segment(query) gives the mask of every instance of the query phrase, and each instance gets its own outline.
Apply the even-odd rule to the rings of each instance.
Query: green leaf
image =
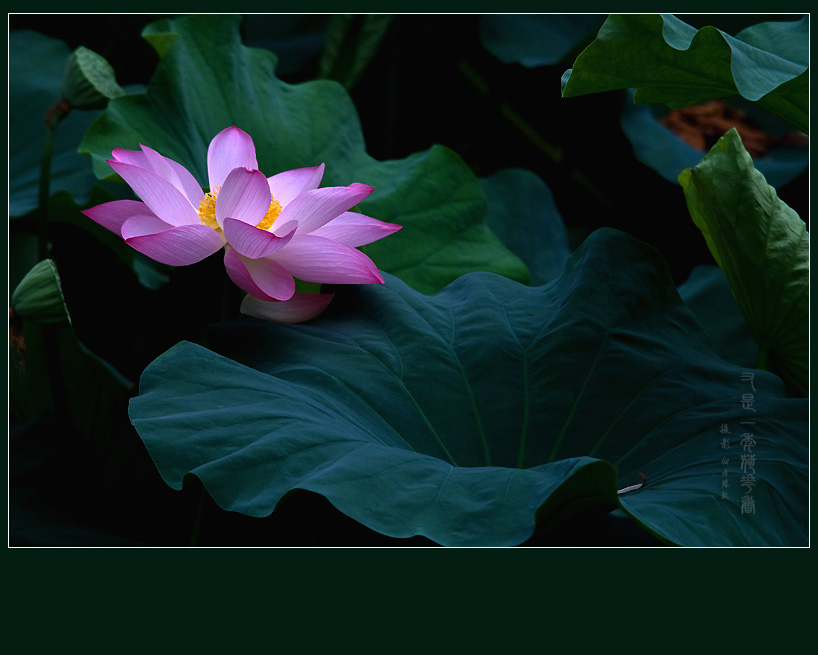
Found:
[[[701,231],[713,256],[728,278],[735,297],[759,348],[759,363],[782,376],[792,394],[808,395],[809,377],[809,235],[805,225],[796,212],[779,199],[776,192],[755,168],[735,129],[730,129],[695,168],[684,170],[679,177],[693,221]]]
[[[351,89],[361,76],[377,53],[380,45],[394,17],[388,14],[363,15],[337,14],[331,17],[328,24],[325,48],[319,63],[319,77],[323,79],[331,79],[340,83],[347,89]]]
[[[46,130],[45,117],[50,108],[59,100],[63,74],[71,53],[67,45],[63,42],[32,31],[21,30],[9,32],[9,105],[10,109],[9,117],[9,214],[13,217],[21,216],[38,207],[38,198],[42,156]],[[78,143],[99,112],[95,111],[82,112],[74,111],[61,121],[55,133],[51,177],[51,192],[64,191],[70,192],[79,204],[87,201],[94,186],[101,184],[91,171],[89,159],[76,151]]]
[[[93,156],[96,174],[103,178],[114,175],[105,160],[115,147],[138,149],[140,142],[185,165],[203,185],[207,185],[206,154],[209,141],[224,128],[235,124],[253,137],[261,170],[268,176],[284,170],[327,163],[323,185],[330,186],[362,182],[376,188],[359,210],[378,219],[403,224],[403,230],[365,249],[381,269],[399,276],[416,289],[433,293],[464,273],[481,269],[524,281],[529,277],[526,267],[486,226],[487,201],[477,178],[458,156],[440,145],[402,160],[378,162],[366,153],[357,114],[349,96],[338,83],[322,80],[292,86],[279,81],[273,73],[276,59],[270,52],[244,47],[239,38],[239,16],[195,15],[148,25],[145,34],[163,56],[146,93],[113,100],[86,136],[80,148]]]
[[[680,108],[708,100],[739,95],[787,121],[807,134],[809,121],[808,58],[808,16],[795,21],[760,24],[747,28],[734,37],[710,26],[697,30],[670,14],[612,14],[604,23],[595,41],[582,52],[562,78],[562,96],[568,97],[597,92],[635,87],[634,101],[639,104],[663,103],[673,108]]]
[[[807,401],[785,397],[781,381],[769,372],[754,371],[755,403],[749,411],[741,405],[745,370],[718,359],[693,315],[680,299],[657,251],[613,229],[594,232],[569,259],[562,277],[542,287],[528,287],[486,272],[464,275],[434,297],[423,296],[388,274],[385,284],[338,289],[332,308],[318,320],[297,327],[250,320],[214,325],[207,336],[213,351],[183,341],[146,367],[130,416],[166,483],[179,490],[187,473],[199,477],[221,508],[259,517],[269,515],[288,491],[301,488],[325,495],[339,510],[372,529],[397,538],[421,534],[445,545],[506,545],[523,543],[539,525],[551,527],[591,509],[623,508],[638,523],[667,542],[688,545],[790,545],[807,543]],[[755,513],[741,513],[740,421],[756,420]],[[638,484],[640,472],[648,477],[644,487],[618,496],[616,488]],[[724,469],[731,484],[728,499],[720,499]],[[733,436],[719,434],[724,424]]]

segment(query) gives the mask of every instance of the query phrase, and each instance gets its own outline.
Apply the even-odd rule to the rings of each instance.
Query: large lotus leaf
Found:
[[[385,285],[342,288],[327,314],[303,326],[277,325],[251,319],[214,326],[208,336],[212,350],[183,341],[148,366],[130,408],[130,417],[167,484],[179,490],[187,473],[197,475],[220,507],[258,517],[269,515],[285,493],[298,487],[325,495],[339,510],[374,530],[396,537],[424,535],[444,545],[504,545],[524,542],[537,524],[552,525],[584,511],[620,507],[644,527],[670,543],[690,545],[804,544],[807,509],[807,401],[785,397],[781,381],[771,373],[741,369],[715,357],[701,328],[677,294],[664,262],[654,249],[613,229],[595,231],[570,258],[560,279],[532,288],[486,272],[464,275],[434,297],[423,296],[388,274]],[[755,420],[755,485],[749,501],[739,494],[741,421]],[[754,373],[754,405],[742,405],[745,372]],[[617,487],[638,484],[640,472],[648,477],[643,487],[617,496]],[[722,499],[722,480],[733,483]]]
[[[71,52],[65,42],[28,30],[9,32],[9,214],[14,217],[21,216],[38,207],[41,164],[46,131],[45,118],[48,111],[59,100],[62,77]],[[88,200],[92,188],[99,183],[88,165],[88,159],[76,152],[76,146],[99,112],[95,111],[72,111],[59,125],[55,132],[50,187],[52,192],[63,190],[71,192],[79,204]]]
[[[784,379],[792,393],[807,395],[809,383],[809,236],[805,224],[794,210],[780,200],[774,188],[768,185],[763,175],[755,169],[737,131],[733,129],[723,136],[695,168],[685,170],[679,177],[693,221],[702,232],[713,256],[726,275],[749,328],[759,345],[759,365],[774,371]]]
[[[793,21],[763,23],[746,28],[733,37],[711,26],[698,30],[669,14],[615,14],[608,17],[593,43],[578,56],[573,67],[562,76],[562,94],[566,97],[617,89],[635,88],[634,101],[640,104],[665,104],[675,109],[708,100],[739,95],[782,118],[801,131],[808,132],[809,105],[808,72],[808,17]]]
[[[80,148],[92,154],[97,175],[105,178],[114,174],[105,161],[115,147],[138,148],[140,142],[185,165],[206,186],[206,150],[211,139],[223,128],[234,124],[249,133],[255,141],[260,169],[268,175],[294,168],[326,163],[324,186],[362,182],[376,187],[374,193],[359,206],[362,212],[379,219],[403,224],[403,230],[365,249],[380,268],[398,275],[417,290],[435,292],[463,273],[481,269],[525,281],[529,272],[485,225],[486,201],[478,180],[457,154],[438,146],[401,160],[380,162],[367,155],[355,107],[343,87],[326,79],[290,86],[274,77],[276,58],[271,52],[243,47],[239,34],[239,16],[195,15],[151,24],[144,34],[162,56],[146,94],[114,100],[86,136]]]
[[[660,123],[659,114],[653,106],[637,105],[632,102],[633,94],[632,89],[628,94],[629,99],[621,115],[620,124],[633,147],[635,157],[670,182],[678,184],[678,175],[686,168],[695,166],[702,158],[705,153],[686,142],[672,131]],[[768,152],[754,160],[756,168],[764,175],[770,185],[779,188],[787,184],[806,169],[809,161],[809,150],[807,146],[780,145],[772,147]]]

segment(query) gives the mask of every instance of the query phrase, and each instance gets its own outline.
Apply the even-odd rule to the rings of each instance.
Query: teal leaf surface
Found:
[[[570,258],[560,279],[534,288],[488,273],[467,274],[430,298],[386,274],[386,284],[339,289],[331,309],[319,319],[297,327],[250,320],[214,325],[208,335],[210,349],[182,341],[147,367],[128,412],[165,482],[179,490],[187,474],[197,475],[221,508],[259,517],[269,515],[292,488],[325,495],[339,510],[373,530],[395,537],[424,535],[443,545],[514,545],[529,539],[538,524],[551,527],[586,510],[621,508],[640,525],[668,543],[687,545],[793,545],[806,543],[807,500],[807,400],[786,398],[781,381],[769,372],[753,371],[756,394],[752,413],[741,405],[744,369],[718,359],[692,313],[679,298],[663,260],[653,248],[612,229],[594,232]],[[740,492],[740,422],[755,420],[754,510]],[[644,486],[618,496],[617,488],[638,484],[640,472],[648,478]],[[723,470],[733,486],[722,498]],[[721,427],[732,429],[725,442]]]
[[[363,249],[378,266],[425,293],[434,293],[465,272],[484,270],[526,282],[528,269],[486,226],[487,201],[477,178],[459,156],[440,145],[400,160],[378,161],[367,155],[355,106],[341,85],[326,79],[290,86],[275,77],[276,56],[269,52],[245,47],[240,40],[238,16],[196,15],[149,24],[144,34],[162,57],[146,93],[114,100],[90,129],[80,148],[92,155],[96,174],[104,179],[114,175],[105,160],[115,147],[138,149],[141,142],[187,167],[203,187],[207,185],[206,156],[209,142],[219,131],[234,124],[251,135],[255,143],[260,170],[267,176],[289,169],[326,164],[323,186],[338,186],[360,181],[376,189],[360,206],[361,212],[378,219],[403,225],[400,231]]]
[[[807,134],[809,125],[808,16],[799,20],[760,24],[746,28],[733,37],[711,26],[698,30],[669,14],[612,14],[604,23],[594,42],[579,55],[572,68],[563,75],[562,90],[564,98],[617,89],[635,88],[634,101],[639,104],[665,104],[674,109],[713,99],[740,96],[757,104]]]

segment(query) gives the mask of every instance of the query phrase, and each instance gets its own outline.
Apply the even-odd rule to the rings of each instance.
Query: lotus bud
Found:
[[[11,297],[10,315],[25,321],[40,323],[57,323],[66,321],[70,322],[70,316],[62,293],[59,276],[54,261],[46,259],[34,266],[18,285]]]
[[[91,50],[81,46],[72,53],[65,70],[63,78],[61,91],[63,100],[71,107],[84,110],[103,108],[110,99],[115,99],[126,94],[116,81],[114,71],[105,58]]]

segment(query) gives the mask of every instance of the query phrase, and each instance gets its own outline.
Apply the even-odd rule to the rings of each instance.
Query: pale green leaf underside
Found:
[[[735,296],[763,356],[769,357],[769,367],[783,378],[793,392],[807,396],[809,381],[809,236],[805,224],[795,212],[779,198],[775,190],[754,167],[737,131],[733,129],[724,135],[697,166],[683,171],[679,177],[693,221],[702,232],[711,252],[729,280]]]

